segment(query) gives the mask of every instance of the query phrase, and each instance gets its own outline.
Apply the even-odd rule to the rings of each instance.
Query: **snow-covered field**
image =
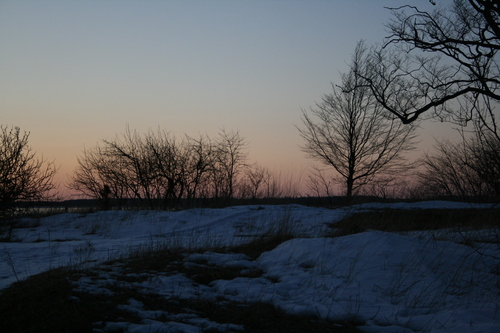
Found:
[[[190,298],[244,302],[268,302],[288,313],[310,315],[333,320],[356,320],[364,324],[359,329],[366,332],[500,332],[500,276],[492,270],[498,263],[499,250],[497,244],[485,243],[480,252],[454,241],[458,237],[453,231],[397,233],[371,231],[335,238],[328,237],[327,224],[338,221],[354,211],[384,208],[404,209],[417,208],[471,208],[470,204],[435,201],[409,204],[368,204],[333,210],[295,205],[271,206],[240,206],[221,209],[194,209],[177,212],[151,211],[112,211],[87,214],[62,214],[44,218],[23,220],[24,228],[15,229],[16,242],[0,243],[0,290],[29,276],[55,267],[69,265],[76,268],[90,267],[95,274],[81,277],[75,284],[76,290],[94,293],[113,293],[107,287],[129,273],[118,265],[100,270],[100,262],[116,258],[142,246],[168,245],[173,247],[206,248],[243,244],[266,232],[285,228],[297,236],[254,260],[241,253],[218,253],[207,251],[186,254],[181,264],[191,270],[210,266],[229,267],[242,270],[239,278],[215,280],[207,285],[197,283],[183,273],[150,272],[140,279],[130,279],[129,284],[138,290],[168,298]],[[241,329],[238,325],[215,323],[191,313],[183,315],[148,310],[138,300],[131,299],[121,307],[144,318],[140,323],[110,322],[101,325],[100,331],[157,332],[202,332],[208,329],[235,332]],[[258,271],[263,273],[254,276],[244,271]],[[490,207],[476,204],[475,208]]]

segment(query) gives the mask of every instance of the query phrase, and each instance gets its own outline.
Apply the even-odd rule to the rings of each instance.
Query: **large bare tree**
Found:
[[[363,79],[355,73],[366,65],[366,48],[361,41],[356,48],[352,59],[351,70],[347,73],[342,75],[342,83],[338,86],[332,85],[332,93],[325,95],[320,103],[317,103],[315,108],[311,108],[309,112],[303,111],[302,119],[304,127],[298,129],[305,143],[302,149],[311,157],[320,161],[336,170],[345,186],[347,202],[349,204],[355,190],[373,180],[377,175],[394,173],[405,166],[404,152],[414,149],[415,139],[415,126],[410,125],[406,126],[394,117],[389,117],[387,113],[375,99]]]
[[[483,123],[491,129],[494,118],[494,113],[477,114],[485,98],[500,102],[500,72],[498,51],[500,50],[500,6],[498,0],[455,0],[448,9],[438,5],[433,12],[423,11],[413,6],[392,7],[393,18],[387,25],[390,35],[384,45],[372,51],[369,65],[357,73],[364,78],[378,102],[387,110],[406,123],[410,123],[424,115],[440,117],[447,120],[466,122],[474,117],[482,118]]]
[[[422,175],[426,185],[441,193],[465,196],[485,194],[485,184],[488,192],[496,191],[481,180],[487,175],[490,179],[487,184],[498,184],[498,162],[495,151],[500,145],[500,133],[497,121],[500,98],[500,55],[500,3],[495,0],[454,0],[450,7],[443,7],[438,0],[430,2],[437,5],[433,11],[425,11],[413,6],[403,6],[391,9],[393,17],[387,25],[389,36],[384,44],[371,50],[366,66],[355,73],[364,80],[379,104],[405,123],[411,123],[421,118],[431,118],[449,121],[465,126],[472,122],[475,129],[474,134],[461,143],[441,142],[436,147],[436,154],[425,156],[426,170]],[[479,161],[489,159],[488,165]]]

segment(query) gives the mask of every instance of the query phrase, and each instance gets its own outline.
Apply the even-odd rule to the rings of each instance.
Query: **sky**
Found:
[[[314,105],[339,79],[339,73],[345,72],[356,43],[363,38],[368,45],[381,42],[387,34],[384,24],[392,17],[386,8],[409,4],[429,11],[433,6],[426,0],[348,0],[198,1],[29,1],[0,0],[0,125],[17,126],[30,133],[30,146],[46,159],[55,161],[60,167],[57,180],[63,187],[76,165],[76,158],[84,149],[94,147],[101,139],[111,139],[129,127],[142,133],[159,127],[177,136],[206,134],[214,138],[221,128],[238,131],[249,143],[250,162],[257,162],[274,170],[305,170],[312,162],[300,149],[302,141],[295,126],[301,125],[301,111]],[[449,135],[450,126],[426,122],[419,151],[428,150],[432,145],[432,138]]]

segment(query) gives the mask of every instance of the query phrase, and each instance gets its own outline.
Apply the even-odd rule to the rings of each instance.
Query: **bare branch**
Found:
[[[390,8],[394,17],[387,25],[390,34],[383,46],[371,50],[371,59],[366,66],[355,73],[363,78],[381,106],[405,123],[411,123],[425,115],[463,123],[470,119],[470,110],[455,108],[461,99],[477,98],[484,96],[500,102],[500,68],[498,63],[500,46],[500,9],[497,1],[489,0],[455,0],[453,6],[446,9],[440,6],[431,12],[423,11],[414,6],[403,6],[396,8]]]

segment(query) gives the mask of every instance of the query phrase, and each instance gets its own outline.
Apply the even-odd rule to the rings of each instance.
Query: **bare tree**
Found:
[[[127,128],[125,132],[121,135],[117,135],[115,139],[111,140],[103,140],[104,146],[101,153],[113,160],[119,165],[122,172],[119,176],[126,179],[127,190],[132,193],[135,198],[146,201],[150,208],[155,208],[153,188],[154,175],[155,171],[151,161],[152,157],[149,151],[145,149],[146,145],[145,141],[140,134]]]
[[[384,109],[376,101],[362,78],[354,73],[365,65],[365,46],[361,41],[356,48],[353,57],[350,71],[342,76],[342,82],[340,86],[332,86],[333,93],[324,96],[321,103],[317,103],[316,108],[311,108],[310,112],[317,120],[313,119],[305,110],[302,118],[305,129],[298,129],[306,144],[302,148],[308,155],[334,168],[339,175],[345,185],[347,203],[350,203],[355,190],[371,181],[378,175],[382,173],[393,173],[405,166],[404,152],[414,149],[415,139],[415,126],[405,126],[398,120],[387,116]]]
[[[473,160],[470,166],[478,175],[480,179],[484,182],[488,195],[496,197],[496,201],[500,200],[500,140],[491,134],[486,136],[481,135],[476,138],[468,148],[471,152]]]
[[[71,189],[76,191],[87,197],[94,198],[101,201],[102,208],[106,209],[110,208],[110,199],[115,198],[121,204],[123,199],[131,197],[136,190],[130,190],[133,186],[129,178],[129,173],[123,160],[112,154],[107,153],[99,144],[95,147],[90,149],[84,149],[81,156],[77,156],[77,166],[69,179],[67,186]]]
[[[104,187],[110,183],[107,176],[109,173],[104,170],[112,164],[105,162],[98,146],[94,149],[84,149],[81,156],[77,156],[77,165],[78,165],[73,174],[70,178],[67,185],[71,189],[77,191],[89,197],[100,199]]]
[[[465,122],[478,115],[474,112],[484,97],[500,101],[500,68],[498,63],[500,46],[500,7],[497,0],[455,0],[450,8],[437,7],[433,12],[422,11],[412,5],[392,8],[393,18],[387,26],[390,32],[387,42],[380,48],[372,52],[369,64],[357,73],[364,78],[378,102],[386,109],[405,123],[411,123],[424,114],[430,115],[434,114],[444,119]],[[485,124],[491,124],[492,119],[490,114],[483,119]],[[463,104],[467,99],[467,107]],[[457,103],[461,104],[461,108],[457,107]]]
[[[78,164],[68,183],[68,187],[90,197],[105,201],[111,196],[118,199],[133,198],[144,200],[154,209],[154,204],[152,159],[141,136],[128,128],[125,133],[112,140],[104,140],[94,148],[84,150],[82,155],[78,157]]]
[[[421,186],[428,193],[435,195],[459,196],[464,198],[479,197],[500,198],[500,138],[494,117],[487,119],[482,116],[495,115],[494,106],[490,99],[483,96],[484,103],[475,106],[476,117],[472,120],[472,130],[468,127],[458,128],[461,136],[461,141],[457,142],[442,141],[437,143],[433,154],[426,154],[423,160],[424,164],[424,171],[419,174],[421,181]]]
[[[191,137],[187,137],[187,146],[188,144],[186,164],[187,170],[185,174],[187,186],[187,199],[189,201],[195,198],[205,198],[209,196],[210,191],[210,187],[209,183],[210,179],[210,172],[214,164],[214,145],[208,136],[201,136],[196,139]]]
[[[463,198],[480,195],[482,186],[477,174],[470,172],[472,171],[466,164],[469,158],[469,153],[462,144],[448,141],[441,141],[436,144],[434,153],[425,155],[423,160],[424,166],[424,171],[419,173],[420,183],[425,192],[429,196],[459,196]]]
[[[178,205],[186,190],[187,157],[186,144],[184,141],[178,141],[174,136],[167,132],[158,129],[157,132],[149,131],[144,140],[143,152],[147,156],[143,162],[148,164],[150,182],[149,184],[154,198],[161,198],[163,201],[163,208],[167,208],[172,200],[174,205]]]
[[[28,144],[29,132],[21,133],[20,127],[9,127],[0,125],[0,227],[7,226],[9,227],[7,238],[9,238],[13,227],[10,220],[12,211],[17,201],[31,201],[51,198],[50,191],[56,189],[53,180],[57,170],[53,162],[48,162],[42,158],[38,159]]]
[[[7,126],[0,126],[0,211],[3,212],[11,207],[17,201],[23,200],[28,201],[48,198],[49,191],[54,190],[55,186],[53,182],[53,178],[57,171],[53,162],[48,162],[42,158],[37,160],[36,155],[28,145],[29,132],[22,133],[19,127],[8,128]]]
[[[244,138],[240,136],[238,131],[227,132],[224,128],[219,134],[219,135],[214,152],[213,182],[215,189],[215,198],[223,197],[226,200],[233,199],[237,181],[239,176],[246,164],[247,156],[247,144]]]

